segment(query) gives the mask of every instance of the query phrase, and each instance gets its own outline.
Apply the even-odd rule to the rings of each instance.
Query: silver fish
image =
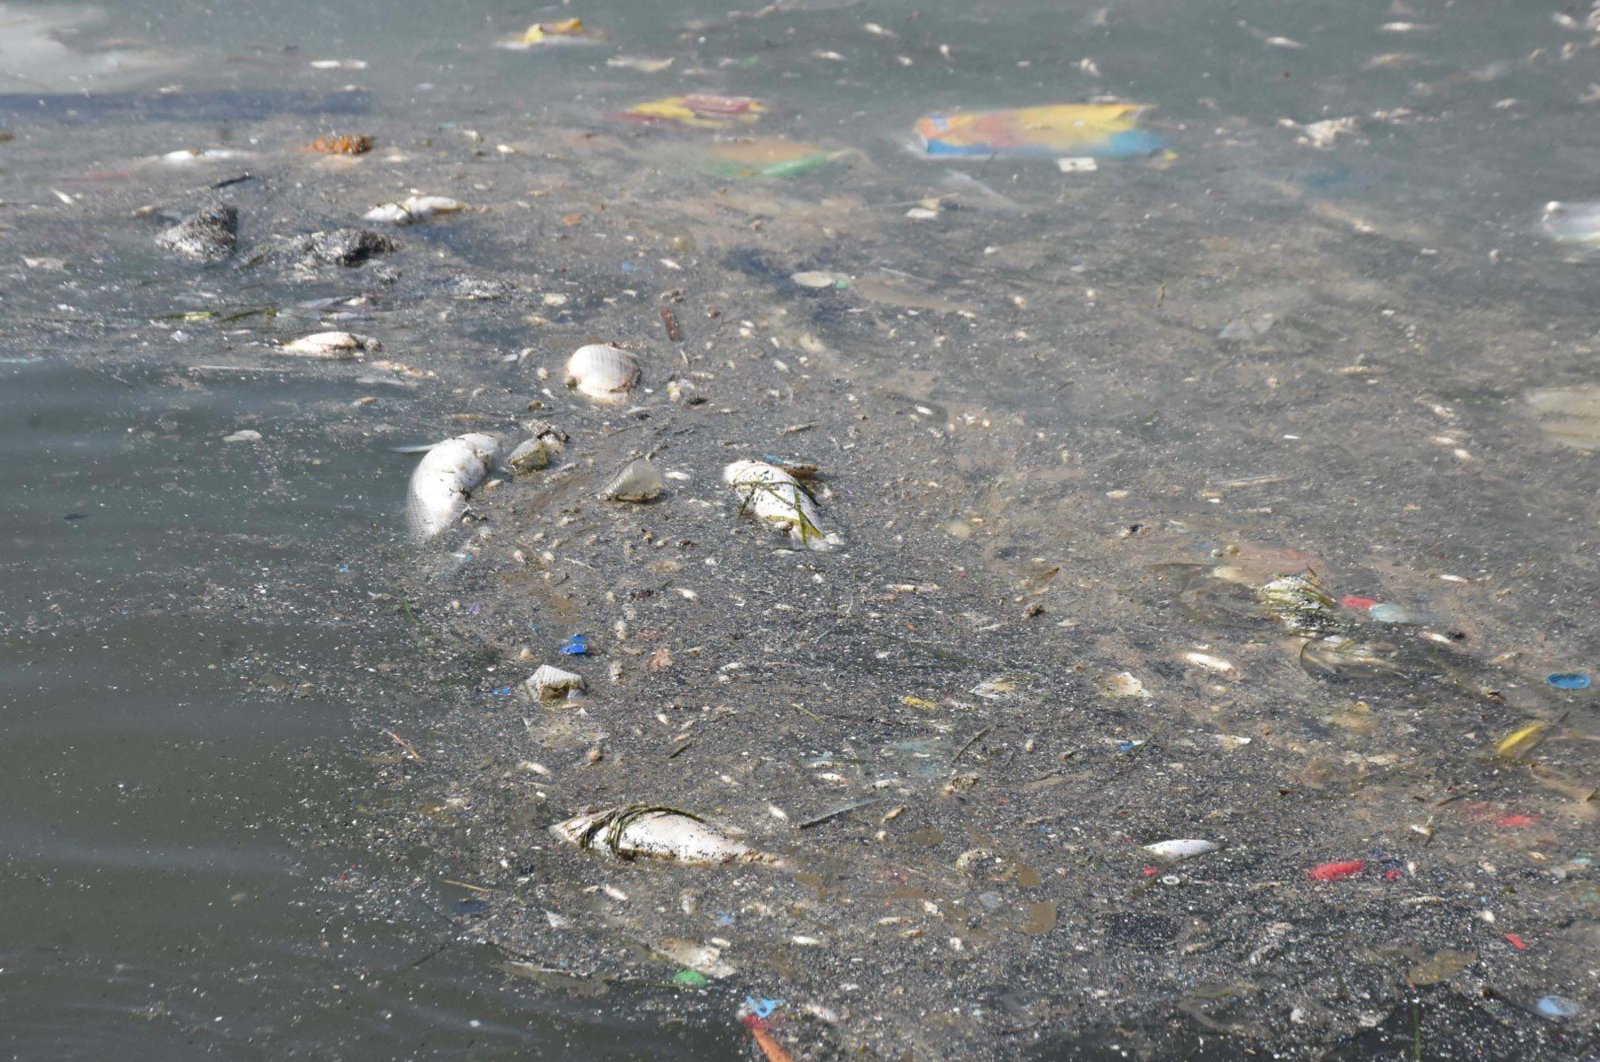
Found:
[[[751,513],[757,520],[788,532],[794,541],[813,550],[827,550],[843,544],[837,533],[825,533],[818,525],[815,505],[810,496],[792,475],[780,468],[762,461],[740,460],[727,465],[724,470],[724,480],[741,499],[743,510]]]
[[[431,538],[459,519],[465,510],[468,495],[487,475],[499,451],[499,442],[492,436],[481,433],[470,433],[440,442],[429,450],[413,473],[408,487],[407,521],[412,534],[419,539]]]
[[[363,215],[364,220],[402,225],[407,225],[430,218],[438,214],[458,212],[466,209],[466,205],[451,198],[436,196],[418,196],[414,195],[398,202],[385,203],[370,210]]]
[[[328,331],[308,335],[286,344],[279,349],[281,353],[301,357],[325,360],[349,360],[356,359],[367,353],[381,352],[382,346],[378,339],[354,333],[338,331]]]
[[[564,841],[582,848],[600,847],[619,858],[648,857],[695,864],[724,864],[732,862],[780,863],[779,858],[755,850],[706,823],[696,815],[668,807],[647,805],[621,805],[578,816],[551,826],[550,831]]]

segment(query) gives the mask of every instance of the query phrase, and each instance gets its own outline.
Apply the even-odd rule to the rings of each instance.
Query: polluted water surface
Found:
[[[292,0],[237,5],[223,22],[169,0],[103,8],[0,4],[0,439],[9,512],[0,578],[7,907],[31,913],[7,945],[4,1043],[14,1054],[260,1050],[318,1056],[573,1053],[589,1057],[1583,1057],[1596,1051],[1600,728],[1595,699],[1597,540],[1591,125],[1600,16],[1584,6],[1310,5],[1114,5],[599,3],[547,11],[468,1],[330,10]]]

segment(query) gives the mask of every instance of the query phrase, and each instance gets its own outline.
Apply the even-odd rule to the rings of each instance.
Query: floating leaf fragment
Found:
[[[1549,727],[1549,723],[1541,721],[1529,724],[1513,732],[1500,740],[1495,747],[1495,752],[1498,757],[1511,760],[1521,759],[1542,741]]]
[[[1475,951],[1459,951],[1446,949],[1436,953],[1407,972],[1406,979],[1412,987],[1421,987],[1437,984],[1447,980],[1477,961],[1478,956]]]

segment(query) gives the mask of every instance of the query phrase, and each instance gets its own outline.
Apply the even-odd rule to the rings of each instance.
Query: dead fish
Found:
[[[278,349],[280,353],[301,357],[326,360],[353,360],[366,353],[376,353],[382,350],[382,344],[374,338],[349,332],[329,331],[312,334],[293,341]]]
[[[1177,862],[1209,853],[1218,849],[1219,845],[1214,842],[1197,839],[1173,839],[1153,843],[1142,846],[1142,850],[1158,861]]]
[[[782,469],[762,461],[740,460],[725,466],[723,479],[741,499],[742,511],[748,511],[759,521],[788,532],[794,541],[813,550],[829,550],[844,543],[836,533],[824,533],[818,526],[815,505],[811,497],[794,477]]]
[[[639,503],[650,501],[660,496],[664,489],[664,478],[648,459],[639,459],[628,464],[613,478],[600,494],[603,499]]]
[[[585,680],[580,675],[547,665],[542,665],[525,681],[525,685],[533,694],[536,700],[549,701],[566,699],[576,692],[580,693],[586,690]]]
[[[407,521],[412,534],[419,539],[431,538],[456,521],[465,510],[468,495],[487,475],[499,451],[499,442],[492,436],[481,433],[469,433],[439,443],[430,448],[413,473],[408,488]]]
[[[602,401],[621,401],[639,381],[641,370],[638,359],[626,350],[606,344],[591,344],[581,347],[570,356],[566,368],[565,385],[589,397]]]
[[[695,864],[724,864],[732,862],[781,863],[778,858],[755,850],[715,828],[696,815],[666,806],[632,804],[613,807],[581,815],[550,826],[551,832],[564,841],[585,849],[600,846],[618,858],[648,857]]]
[[[435,196],[413,196],[397,202],[385,203],[370,210],[362,216],[364,220],[402,225],[408,225],[441,214],[458,212],[467,209],[464,203],[447,197]]]

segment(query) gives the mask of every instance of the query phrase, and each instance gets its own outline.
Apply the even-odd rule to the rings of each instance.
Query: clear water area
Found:
[[[947,347],[852,352],[891,389],[1009,415],[1071,444],[1103,529],[1215,512],[1211,493],[1262,491],[1225,522],[1247,536],[1316,527],[1296,544],[1421,593],[1414,577],[1366,559],[1374,541],[1405,559],[1516,570],[1536,608],[1501,608],[1502,625],[1545,628],[1501,639],[1563,670],[1592,646],[1592,494],[1560,486],[1586,459],[1532,450],[1516,404],[1523,388],[1586,382],[1591,358],[1590,271],[1534,229],[1544,200],[1595,196],[1584,12],[1502,4],[1466,13],[1444,4],[1198,5],[781,5],[730,20],[725,6],[599,4],[542,11],[508,3],[186,5],[146,2],[74,22],[53,5],[5,4],[7,97],[0,104],[0,232],[12,253],[0,302],[0,475],[7,504],[0,572],[5,870],[4,1043],[20,1058],[119,1050],[148,1058],[212,1052],[362,1057],[560,1050],[582,1057],[737,1053],[742,1043],[671,996],[618,989],[603,1002],[531,990],[487,971],[498,954],[451,943],[450,911],[363,896],[363,880],[384,871],[381,852],[342,843],[374,756],[399,755],[371,720],[413,725],[443,692],[384,677],[382,662],[406,651],[385,569],[407,467],[381,445],[415,440],[428,400],[383,391],[382,424],[361,427],[349,410],[377,385],[314,373],[200,370],[220,344],[214,323],[151,322],[172,312],[346,294],[360,283],[195,273],[152,252],[138,206],[192,199],[211,179],[260,170],[273,189],[261,209],[289,232],[348,216],[351,196],[292,152],[314,133],[369,128],[427,158],[430,173],[466,174],[456,195],[494,201],[541,179],[527,149],[542,129],[609,128],[602,116],[637,100],[695,89],[779,99],[785,131],[860,151],[845,179],[792,194],[813,201],[858,190],[877,210],[849,239],[804,237],[829,211],[809,215],[788,255],[728,259],[763,282],[826,263],[889,267],[890,299],[971,302],[984,312]],[[1150,103],[1179,158],[1062,175],[1047,162],[970,164],[983,193],[895,145],[916,115],[936,108],[1082,100],[1102,92]],[[965,513],[1009,516],[985,551],[999,569],[1015,569],[1083,516],[1053,495],[1061,479],[983,495],[977,468]],[[555,245],[482,226],[425,238],[456,266],[524,274]],[[647,139],[593,165],[626,192],[696,189],[683,145]],[[512,53],[491,46],[533,21],[573,15],[607,34],[605,42]],[[222,144],[267,156],[176,176],[138,161],[168,150]],[[1141,480],[1154,465],[1187,493],[1126,513],[1099,495]],[[522,312],[470,317],[464,328],[479,347],[518,348]],[[1358,118],[1326,151],[1297,142],[1307,122]],[[941,228],[899,222],[905,208],[928,196],[950,196]],[[1205,1038],[1141,1032],[1157,1056],[1197,1055]],[[1478,453],[1503,454],[1493,474],[1455,473],[1464,432]],[[1402,1014],[1374,1032],[1373,1050],[1406,1048],[1416,1032]],[[1049,1048],[1062,1057],[1120,1051],[1109,1031]],[[603,66],[613,55],[677,58],[659,75]],[[1217,343],[1225,325],[1268,319],[1256,341]],[[397,163],[361,193],[393,194],[410,182]],[[240,345],[295,321],[237,321]],[[361,58],[365,69],[308,70],[309,58]],[[250,426],[270,429],[266,446],[220,439]],[[851,320],[817,307],[816,320],[848,336]],[[586,249],[574,272],[605,266],[604,250]],[[522,154],[496,158],[497,137],[525,145]],[[15,259],[59,256],[64,272]],[[444,342],[417,314],[407,326]]]

